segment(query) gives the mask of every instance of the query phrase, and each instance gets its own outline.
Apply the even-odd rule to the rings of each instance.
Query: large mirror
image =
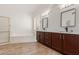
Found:
[[[42,17],[42,28],[44,31],[47,27],[48,29],[48,17],[46,16],[44,17]]]
[[[61,26],[64,27],[74,27],[76,24],[76,9],[75,8],[65,11],[61,12]]]

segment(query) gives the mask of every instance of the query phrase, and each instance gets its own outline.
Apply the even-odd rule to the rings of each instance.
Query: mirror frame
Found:
[[[42,28],[44,31],[47,27],[48,29],[48,17],[47,16],[43,16],[42,19]],[[44,27],[44,22],[45,24],[46,27]],[[46,23],[43,21],[46,20]]]
[[[76,10],[77,9],[74,8],[61,12],[60,21],[60,26],[63,27],[75,27],[76,25]],[[69,11],[73,11],[71,10],[75,10],[75,14],[74,21],[74,26],[62,26],[62,14]]]

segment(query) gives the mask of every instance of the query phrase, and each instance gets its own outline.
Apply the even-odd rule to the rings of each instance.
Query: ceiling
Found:
[[[39,11],[44,8],[48,8],[46,7],[50,5],[48,4],[0,4],[0,9],[9,10],[9,9],[12,10],[24,11],[28,13],[34,13]]]

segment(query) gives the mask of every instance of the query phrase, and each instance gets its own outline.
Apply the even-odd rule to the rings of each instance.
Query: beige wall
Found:
[[[25,11],[19,10],[18,8],[16,9],[15,7],[11,8],[5,7],[3,5],[3,8],[0,4],[0,16],[5,16],[10,18],[10,36],[13,37],[28,37],[33,35],[33,30],[32,26],[33,28],[32,22],[32,18],[30,14]],[[9,40],[12,42],[32,42],[33,41],[34,42],[36,40],[32,39],[24,39],[26,38],[22,39],[18,39],[14,38]]]

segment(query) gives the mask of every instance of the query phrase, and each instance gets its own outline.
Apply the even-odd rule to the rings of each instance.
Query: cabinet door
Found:
[[[39,42],[44,44],[44,38],[45,40],[44,33],[45,32],[40,32],[39,38]]]
[[[63,43],[63,50],[65,54],[72,54],[70,55],[75,54],[79,54],[79,35],[73,35],[69,34],[71,35],[67,34],[65,36],[64,34]]]
[[[59,51],[62,51],[62,38],[61,40],[62,36],[60,33],[52,33],[52,48],[53,48]]]
[[[44,32],[39,32],[41,31],[37,32],[37,41],[41,43],[44,43]]]
[[[44,40],[46,45],[50,47],[51,47],[51,33],[49,32],[45,32],[45,40]]]
[[[39,41],[39,37],[40,33],[38,30],[36,33],[36,37],[37,41]]]

